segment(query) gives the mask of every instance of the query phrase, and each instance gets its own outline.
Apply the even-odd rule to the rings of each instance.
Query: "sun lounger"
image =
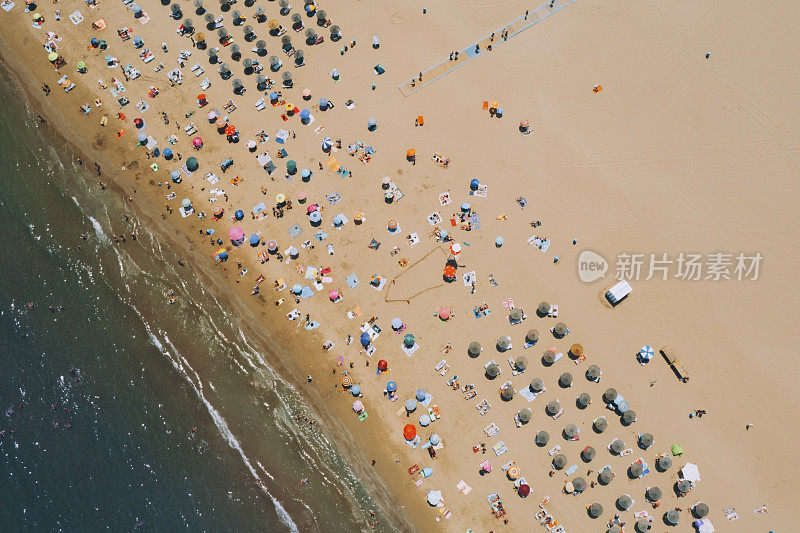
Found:
[[[184,127],[186,134],[190,136],[198,132],[196,125],[192,122],[189,123],[189,124]]]
[[[199,77],[200,75],[204,74],[204,68],[198,63],[193,66],[190,70],[194,73],[195,77]]]
[[[260,111],[266,109],[266,104],[263,97],[261,99],[254,103],[254,105],[257,111]]]
[[[548,451],[549,456],[553,456],[559,452],[560,452],[561,448],[560,445],[556,445]]]

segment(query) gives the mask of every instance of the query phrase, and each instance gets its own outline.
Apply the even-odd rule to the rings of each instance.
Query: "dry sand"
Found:
[[[438,513],[425,504],[425,490],[441,490],[452,517],[438,525],[451,530],[502,528],[490,515],[485,495],[499,492],[514,531],[527,530],[541,498],[551,496],[551,511],[569,531],[602,530],[620,493],[636,499],[633,511],[648,510],[659,522],[665,509],[706,501],[718,531],[791,528],[791,492],[800,469],[792,450],[797,429],[796,396],[797,250],[785,244],[798,227],[798,104],[796,98],[797,17],[788,1],[758,6],[731,1],[723,11],[699,2],[616,6],[581,0],[407,98],[395,86],[524,13],[524,3],[440,2],[421,12],[421,4],[390,6],[334,0],[321,6],[358,46],[341,57],[338,42],[305,48],[307,66],[295,70],[295,89],[283,93],[302,108],[299,92],[306,86],[337,104],[310,126],[282,122],[272,107],[256,115],[251,104],[260,97],[248,76],[246,95],[236,98],[198,50],[187,63],[203,65],[213,85],[206,93],[215,109],[233,96],[240,108],[230,116],[245,141],[262,128],[272,137],[281,125],[298,133],[286,146],[292,159],[316,172],[310,184],[284,180],[281,160],[273,183],[241,144],[229,145],[203,120],[205,108],[192,117],[207,143],[197,154],[175,126],[194,105],[199,82],[185,68],[183,86],[171,89],[164,75],[188,40],[180,40],[164,6],[147,5],[152,21],[141,27],[120,3],[106,2],[94,11],[75,1],[40,7],[70,63],[64,70],[80,87],[64,96],[39,47],[44,31],[33,29],[19,7],[1,16],[6,58],[10,50],[30,60],[28,67],[53,89],[54,112],[104,152],[106,173],[137,156],[139,166],[120,174],[120,183],[153,213],[162,208],[165,189],[146,185],[177,166],[160,160],[162,171],[152,174],[140,149],[132,153],[134,105],[126,107],[128,135],[116,141],[117,119],[100,129],[98,108],[84,118],[76,108],[92,99],[83,91],[121,72],[102,65],[106,52],[140,69],[144,77],[126,84],[132,105],[141,97],[153,106],[145,115],[149,130],[163,148],[167,132],[180,136],[179,153],[199,156],[203,175],[230,153],[237,162],[228,173],[245,178],[240,186],[219,182],[230,196],[226,214],[284,193],[293,199],[301,189],[325,208],[323,226],[337,253],[329,258],[322,245],[301,252],[301,265],[329,266],[345,301],[332,305],[322,293],[298,306],[324,325],[312,334],[277,319],[295,305],[272,306],[271,280],[301,281],[294,265],[258,265],[253,248],[234,249],[222,271],[232,281],[237,259],[250,270],[236,290],[288,350],[296,356],[283,359],[288,372],[317,377],[307,392],[344,424],[361,448],[358,459],[377,458],[376,470],[419,530],[431,530]],[[481,214],[482,230],[468,233],[444,225],[465,248],[458,261],[478,274],[475,295],[461,281],[431,290],[406,303],[388,303],[366,284],[370,274],[399,275],[398,259],[417,260],[434,248],[425,216],[436,210],[447,216],[466,200]],[[602,302],[618,253],[682,253],[760,253],[764,257],[758,281],[634,281],[632,297],[613,310]],[[443,416],[431,426],[446,444],[434,460],[402,443],[401,429],[409,420],[380,394],[387,379],[398,381],[402,401],[421,386],[433,394]],[[547,430],[582,476],[611,465],[618,475],[610,486],[590,488],[576,498],[562,494],[564,472],[548,477],[550,456],[531,442],[537,429]],[[326,134],[349,143],[359,138],[377,150],[369,166],[337,152],[336,156],[355,174],[348,180],[318,169],[320,138]],[[361,385],[370,418],[358,424],[348,408],[352,399],[334,388],[335,402],[323,402],[346,365],[333,377],[330,372],[338,355],[356,364],[352,374]],[[347,333],[357,336],[357,324],[343,315],[355,304],[384,328],[368,370],[355,346],[343,346]],[[390,297],[441,283],[444,254],[436,252],[400,277]],[[511,335],[515,357],[530,326],[543,333],[537,346],[526,351],[528,371],[514,378],[493,344],[499,335]],[[658,355],[647,367],[634,361],[639,346],[671,343],[691,373],[691,382],[681,385]],[[629,482],[623,471],[638,456],[650,463],[674,442],[686,450],[669,471]],[[193,241],[196,262],[208,261],[213,248],[196,231],[212,225],[223,238],[230,223],[182,219],[176,213],[166,221]],[[296,221],[311,238],[307,220],[298,204],[286,217],[257,223],[246,217],[241,226],[289,246],[287,227]],[[612,263],[605,281],[586,284],[577,279],[577,255],[586,248],[604,255]],[[518,396],[509,404],[499,400],[498,385],[509,378],[519,390],[537,376],[543,378],[548,391],[530,404]],[[638,413],[638,422],[626,429],[602,404],[601,393],[614,386]],[[677,499],[671,490],[678,468],[687,460],[699,464],[703,479],[687,498]],[[566,358],[544,369],[538,359],[550,344],[565,352],[574,341],[585,346],[588,360],[577,366]],[[636,432],[653,433],[655,446],[620,459],[604,450],[615,436],[633,446]],[[547,332],[556,320],[534,317],[540,300],[556,303],[573,333],[556,341]],[[479,396],[467,402],[432,369],[444,357],[462,384],[474,383]],[[514,459],[535,492],[520,500],[498,466]],[[158,58],[144,66],[129,41],[121,45],[114,31],[127,23]],[[86,51],[90,21],[105,15],[110,52]],[[409,359],[388,321],[401,316],[422,347]],[[366,225],[329,228],[333,213],[366,210]],[[211,214],[195,178],[172,188]],[[384,205],[380,179],[388,174],[406,195],[394,205]],[[502,440],[510,450],[500,458],[473,453],[472,444]],[[501,303],[509,297],[529,314],[522,325],[510,326]],[[406,471],[414,463],[436,469],[420,488],[413,487]],[[646,486],[660,486],[666,496],[655,512],[643,499]],[[546,401],[559,397],[566,412],[555,422],[543,413]],[[506,116],[498,121],[480,109],[482,100],[499,100]],[[554,242],[544,255],[524,242],[534,232]],[[483,363],[498,360],[504,373],[492,383],[482,377]],[[569,422],[581,427],[581,441],[572,444],[557,436]],[[488,198],[467,197],[469,178],[488,184]],[[454,305],[457,316],[444,324],[432,315],[436,305]],[[529,405],[534,419],[522,428],[513,427],[514,412]],[[582,374],[591,362],[604,370],[601,384],[588,383]],[[590,521],[584,508],[596,499],[606,508],[602,520]],[[603,435],[592,434],[590,421],[604,413],[611,424]],[[599,457],[585,467],[577,455],[587,444],[596,447]],[[563,370],[575,374],[574,387],[561,391],[556,381]],[[261,301],[248,295],[257,274],[265,275]],[[592,394],[593,404],[582,412],[573,405],[580,391]],[[485,352],[475,361],[465,355],[471,340],[482,342]],[[453,159],[446,171],[429,161],[436,150]],[[486,300],[493,314],[476,320],[470,309]],[[343,277],[354,271],[363,282],[356,290],[346,289]],[[378,378],[373,368],[379,358],[388,359],[392,371]],[[524,138],[516,129],[519,120],[530,119],[535,133]],[[79,7],[88,20],[75,27],[65,17]],[[343,201],[329,207],[322,194],[338,189]],[[478,476],[478,463],[491,457],[495,472]],[[462,478],[473,487],[468,497],[458,494],[454,485]],[[502,430],[489,440],[480,429],[494,421]],[[494,406],[484,417],[473,406],[484,397]],[[728,523],[721,512],[734,505],[741,519]],[[454,203],[442,209],[437,195],[449,189]],[[423,241],[409,248],[403,236],[417,231]],[[107,91],[102,91],[105,112],[118,111]],[[399,220],[400,236],[387,234],[387,220]],[[156,113],[168,109],[172,128],[165,129]],[[74,63],[85,59],[90,74],[75,74]],[[416,167],[404,160],[409,147],[418,150]],[[150,83],[162,89],[156,100],[145,97]],[[365,120],[377,117],[379,130],[368,134]],[[337,346],[327,354],[318,347],[328,338]],[[382,38],[379,51],[368,46],[375,32]],[[372,236],[383,243],[379,251],[366,249]],[[767,516],[755,518],[752,509],[767,504]],[[707,409],[703,419],[688,419],[693,409]],[[381,78],[371,72],[377,62],[388,70]],[[343,73],[337,84],[327,74],[332,67]],[[523,211],[514,202],[521,194],[530,202]],[[156,75],[151,68],[161,60],[168,68]],[[680,530],[688,530],[689,513],[682,513]],[[425,127],[414,128],[415,116],[425,115]],[[454,348],[446,357],[438,352],[449,341]],[[346,98],[356,99],[355,110],[344,109]],[[497,235],[505,237],[502,249],[492,246]],[[321,122],[327,125],[321,137],[312,132]],[[56,7],[63,11],[60,24],[51,16]],[[169,43],[170,54],[159,51],[162,39]],[[266,3],[268,15],[274,16],[278,5]],[[271,55],[278,41],[267,37]],[[500,286],[488,285],[491,272]]]

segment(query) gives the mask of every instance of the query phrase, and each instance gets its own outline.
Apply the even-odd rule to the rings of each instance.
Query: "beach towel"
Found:
[[[420,242],[420,239],[417,233],[413,233],[409,235],[408,243],[411,247],[412,246]]]
[[[76,25],[80,23],[85,19],[79,10],[71,14],[69,18],[75,26]]]
[[[7,0],[6,0],[2,2],[2,7],[5,11],[9,12],[14,6],[15,5],[14,3]]]
[[[303,232],[302,228],[298,225],[294,224],[287,230],[291,237],[294,238],[298,237]]]
[[[471,284],[476,281],[476,273],[474,270],[463,274],[464,286],[469,287],[471,287]]]
[[[300,293],[301,298],[305,299],[309,298],[315,294],[315,291],[309,286],[303,286],[301,294]]]
[[[179,210],[181,214],[182,217],[185,218],[194,213],[194,209],[192,207],[188,208],[180,207]]]
[[[437,211],[428,215],[427,219],[430,225],[434,226],[442,222],[442,218],[439,212]]]
[[[334,192],[327,195],[326,196],[326,197],[330,204],[334,204],[341,200],[341,196],[339,195],[338,191],[334,191]]]
[[[449,191],[445,191],[447,192],[441,193],[439,195],[439,201],[441,206],[449,205],[451,202],[450,194]]]
[[[359,281],[355,273],[348,275],[345,280],[348,287],[352,289],[358,286],[359,282]]]
[[[477,230],[481,229],[480,219],[477,213],[473,213],[469,215],[469,219],[470,225],[472,229]]]
[[[408,347],[403,343],[402,345],[401,343],[401,348],[407,356],[411,357],[415,351],[416,352],[419,348],[419,346],[416,342],[412,347]]]

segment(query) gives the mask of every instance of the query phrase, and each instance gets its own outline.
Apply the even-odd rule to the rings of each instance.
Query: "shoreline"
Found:
[[[548,456],[530,444],[531,427],[513,428],[513,409],[526,405],[517,398],[509,407],[499,400],[496,384],[484,380],[481,365],[492,357],[504,363],[504,355],[495,353],[491,346],[499,335],[513,335],[515,345],[528,326],[508,327],[500,302],[513,296],[531,315],[525,324],[538,328],[546,336],[552,320],[534,318],[532,311],[540,300],[560,303],[563,317],[574,331],[567,340],[542,339],[532,353],[515,351],[514,356],[524,353],[535,366],[513,383],[520,390],[532,374],[549,380],[548,400],[560,395],[563,405],[569,404],[570,396],[586,390],[596,401],[584,414],[573,409],[557,423],[542,416],[540,402],[530,404],[534,411],[534,428],[545,428],[555,436],[565,423],[574,423],[583,428],[584,441],[593,444],[599,451],[606,446],[605,438],[591,434],[589,412],[594,416],[604,413],[599,397],[606,386],[616,386],[635,407],[641,420],[634,427],[615,427],[614,432],[630,441],[638,431],[652,431],[657,437],[659,452],[671,442],[680,442],[687,451],[685,460],[700,463],[704,481],[690,498],[675,501],[680,505],[691,504],[698,498],[711,503],[715,526],[725,525],[720,510],[734,503],[740,506],[741,526],[762,527],[746,508],[770,503],[769,519],[785,520],[789,512],[781,492],[788,485],[785,481],[777,486],[767,481],[779,473],[781,460],[775,465],[760,465],[764,447],[788,441],[782,424],[788,424],[788,434],[795,425],[790,411],[792,384],[788,377],[798,363],[781,358],[782,346],[793,338],[787,327],[797,318],[797,311],[784,287],[786,276],[791,276],[792,254],[782,254],[784,235],[798,218],[787,209],[797,184],[792,184],[790,170],[797,156],[787,150],[758,152],[757,156],[736,160],[729,147],[743,145],[757,151],[771,143],[747,133],[758,126],[749,123],[738,131],[732,126],[740,123],[742,117],[720,113],[729,102],[725,100],[710,108],[724,117],[713,123],[714,135],[728,127],[734,134],[710,144],[703,135],[713,133],[686,128],[691,138],[683,140],[684,130],[677,126],[652,143],[640,130],[657,102],[665,109],[682,104],[683,93],[651,95],[647,84],[652,73],[642,74],[622,59],[608,59],[596,68],[580,64],[571,72],[554,74],[560,66],[560,46],[575,47],[575,56],[591,64],[596,58],[590,54],[598,26],[589,23],[591,7],[577,4],[571,8],[569,22],[559,16],[525,39],[539,48],[538,60],[543,63],[538,98],[548,103],[530,108],[526,97],[498,89],[488,80],[475,78],[467,67],[440,80],[411,100],[381,93],[377,102],[387,107],[397,106],[392,116],[380,115],[381,127],[373,137],[363,137],[364,119],[374,112],[376,97],[369,96],[368,75],[353,76],[360,84],[357,90],[342,83],[330,90],[339,105],[335,113],[323,116],[333,137],[336,128],[350,136],[368,138],[378,149],[373,166],[362,167],[354,160],[338,154],[355,172],[355,179],[332,183],[326,169],[308,188],[312,202],[330,186],[357,197],[357,202],[344,201],[345,210],[368,208],[370,220],[359,229],[347,228],[347,236],[337,240],[336,283],[340,283],[344,273],[357,270],[363,282],[356,299],[345,289],[345,304],[329,304],[324,294],[301,309],[324,322],[324,327],[310,335],[290,322],[282,322],[287,305],[272,310],[269,282],[283,273],[289,281],[289,268],[278,271],[274,261],[260,268],[247,247],[233,248],[233,257],[223,266],[211,264],[206,236],[198,238],[199,231],[211,222],[165,216],[159,209],[164,189],[146,183],[151,175],[142,152],[130,147],[133,127],[119,147],[113,144],[116,125],[103,128],[82,120],[76,106],[89,101],[100,91],[86,91],[82,82],[67,96],[49,81],[46,62],[31,31],[20,32],[19,59],[28,58],[32,67],[18,68],[31,99],[47,107],[60,102],[66,112],[54,108],[46,115],[52,129],[57,122],[74,141],[78,151],[101,161],[105,176],[117,161],[138,161],[115,181],[114,193],[136,197],[134,209],[188,259],[213,288],[214,296],[224,300],[238,315],[245,305],[247,315],[241,319],[261,345],[286,347],[275,355],[281,375],[291,376],[297,389],[309,398],[316,411],[330,420],[329,432],[348,454],[355,469],[366,480],[374,481],[369,457],[380,458],[374,469],[381,481],[375,492],[381,495],[387,512],[392,509],[414,523],[408,528],[428,531],[440,527],[456,530],[463,526],[502,527],[483,512],[489,509],[483,498],[486,493],[500,492],[512,519],[510,529],[529,521],[536,504],[545,494],[553,497],[552,508],[570,530],[600,526],[599,521],[588,522],[583,508],[593,496],[581,495],[579,503],[561,493],[561,478],[546,478]],[[634,296],[613,311],[597,305],[599,286],[576,285],[575,272],[565,265],[577,258],[577,250],[566,245],[579,230],[581,238],[609,258],[622,251],[649,251],[656,243],[672,255],[691,247],[700,250],[756,251],[748,247],[755,242],[765,253],[768,265],[757,285],[698,283],[691,288],[675,281],[636,284]],[[484,232],[460,233],[457,227],[453,231],[470,246],[464,252],[465,261],[479,272],[479,287],[476,295],[456,293],[459,281],[449,288],[422,294],[412,306],[384,302],[384,292],[371,293],[363,279],[373,271],[399,280],[397,290],[409,296],[439,277],[439,267],[428,263],[400,280],[396,258],[384,252],[396,241],[412,266],[431,246],[422,232],[428,230],[424,218],[429,210],[437,209],[436,194],[447,187],[456,205],[462,201],[474,202],[483,219]],[[334,387],[342,375],[331,375],[332,356],[319,350],[324,340],[335,339],[339,353],[345,332],[351,332],[361,319],[348,322],[342,316],[344,308],[356,304],[364,309],[363,318],[379,314],[385,333],[379,344],[378,358],[388,358],[393,369],[387,377],[373,377],[372,367],[357,369],[365,359],[361,353],[343,352],[344,358],[357,361],[356,380],[362,384],[371,418],[357,423],[349,407],[350,398]],[[418,386],[433,393],[446,415],[443,423],[434,424],[447,446],[432,463],[406,447],[398,435],[403,423],[414,422],[394,413],[398,405],[382,400],[380,390],[387,379],[397,380],[404,388],[402,397],[409,397]],[[535,485],[536,497],[519,499],[501,474],[477,477],[473,464],[486,457],[471,455],[468,443],[486,439],[479,428],[495,420],[505,429],[501,437],[512,449],[512,457],[527,469],[523,472]],[[438,348],[454,339],[454,353],[447,357],[464,384],[473,380],[482,395],[496,405],[489,420],[477,416],[471,404],[455,396],[431,370],[441,357]],[[255,197],[268,203],[273,193],[296,189],[299,184],[269,182],[248,157],[236,159],[235,172],[246,176],[244,185],[225,190],[237,197],[225,208],[246,208]],[[581,342],[605,373],[602,385],[584,383],[581,374],[584,367],[575,367],[568,361],[553,369],[539,367],[538,354],[552,343],[565,353],[573,342]],[[679,384],[660,360],[642,368],[633,361],[618,362],[643,344],[652,344],[657,348],[668,342],[674,345],[690,368],[694,378],[689,385]],[[704,63],[682,58],[664,74],[665,80],[676,71],[675,85],[689,77],[702,80],[695,89],[712,101],[732,81],[725,77],[724,66],[708,74]],[[393,345],[401,343],[386,326],[394,313],[402,316],[423,347],[422,355],[409,359]],[[526,220],[530,216],[546,219],[546,234],[552,237],[554,250],[544,255],[518,248],[531,231]],[[434,149],[453,156],[453,165],[446,170],[437,169],[423,156],[418,166],[411,166],[401,158],[408,144]],[[603,520],[610,517],[613,499],[621,492],[629,491],[643,504],[642,482],[624,480],[619,478],[610,488],[592,488],[591,493],[607,507]],[[376,190],[381,175],[394,176],[409,198],[399,205],[381,205],[380,198],[370,203],[367,191]],[[512,123],[485,119],[474,111],[481,98],[500,93]],[[309,160],[309,167],[316,171],[318,140],[298,125],[297,162]],[[454,519],[438,522],[435,509],[427,509],[424,491],[429,488],[442,489]],[[224,138],[212,135],[198,156],[205,164],[235,150],[242,151],[241,145],[224,145]],[[190,78],[184,87],[164,90],[159,103],[171,101],[182,123],[183,107],[192,105]],[[401,235],[418,230],[425,243],[411,250],[400,237],[386,236],[384,219],[397,218],[404,227]],[[537,134],[527,138],[508,132],[518,114],[524,116],[536,108]],[[473,175],[489,181],[491,196],[487,199],[469,198],[458,189]],[[405,471],[416,462],[436,466],[436,474],[419,489],[410,483]],[[499,46],[492,59],[505,65],[504,80],[528,72],[521,66],[514,70],[516,56]],[[231,117],[244,129],[263,117],[246,116],[255,94],[239,99],[241,110]],[[410,57],[397,58],[403,48],[384,37],[382,52],[405,68],[415,60]],[[440,325],[429,313],[443,304],[457,308],[457,319]],[[486,349],[479,361],[470,361],[462,355],[471,339],[480,339]],[[575,88],[578,83],[585,85],[602,69],[606,89],[602,94]],[[249,297],[248,285],[256,273],[264,271],[264,299]],[[556,381],[560,371],[574,372],[579,389],[559,390]],[[469,311],[483,300],[490,302],[495,316],[472,320]],[[349,89],[359,95],[359,108],[342,117],[341,104]],[[325,265],[328,259],[321,251],[303,250],[301,257],[303,264]],[[55,89],[49,100],[37,93],[37,72]],[[260,229],[287,242],[282,226],[275,234],[276,226],[288,220],[271,220]],[[687,410],[707,407],[710,415],[701,422],[685,420]],[[380,28],[396,38],[405,30],[392,13],[391,27],[388,21]],[[457,494],[453,488],[460,477],[470,482],[474,489],[470,497]],[[757,192],[770,199],[773,213],[766,213],[749,197]],[[370,234],[384,242],[380,255],[366,249],[362,241],[369,240]],[[187,191],[188,180],[175,190],[184,191],[199,207],[205,195],[196,189]],[[316,92],[326,73],[302,71]],[[233,262],[239,258],[251,273],[241,285]],[[532,204],[522,215],[512,199],[526,193]],[[758,431],[745,434],[741,419],[759,418]],[[447,120],[458,112],[464,114],[464,129],[451,132],[453,124]],[[412,129],[408,118],[422,114],[427,118],[425,128]],[[772,416],[761,421],[761,411],[767,407],[764,394],[772,393]],[[603,457],[603,463],[588,466],[590,470],[610,461],[621,475],[625,461]],[[786,372],[774,379],[767,370],[770,364],[787,365]],[[622,198],[620,212],[611,212],[606,205],[607,198]],[[73,49],[63,48],[73,65],[82,52],[78,43]],[[570,37],[569,23],[588,29],[580,38]],[[500,279],[500,289],[487,286],[484,277],[488,272]],[[672,114],[652,112],[663,120],[654,126],[672,125]],[[412,8],[399,8],[397,19],[409,23]],[[759,116],[749,99],[735,100],[754,116]],[[407,43],[414,53],[421,57],[426,50],[422,43]],[[734,393],[744,389],[761,398],[757,403]],[[786,231],[777,231],[774,221],[784,211]],[[223,103],[215,76],[212,91],[216,105]],[[504,235],[507,244],[501,248],[493,248],[494,235]],[[666,489],[675,471],[655,479]],[[256,186],[263,182],[271,189],[266,198],[258,194]],[[671,56],[671,44],[655,64],[665,64]],[[766,185],[759,178],[767,170],[777,178]],[[639,198],[657,187],[660,193],[639,204]],[[129,86],[142,90],[151,82],[146,78]],[[452,29],[453,21],[437,19],[438,27]],[[96,76],[93,70],[87,77],[70,76],[87,84]],[[367,17],[370,7],[352,16],[354,21]],[[171,28],[160,10],[156,24]],[[433,44],[449,44],[447,30]],[[350,55],[344,57],[342,71],[354,65]],[[311,386],[301,379],[307,372],[315,375]],[[432,14],[443,15],[446,6],[431,7]],[[224,219],[218,226],[223,240],[228,224]],[[553,254],[563,257],[559,268],[552,265]],[[487,140],[471,139],[478,127]],[[560,443],[576,456],[579,446]],[[638,17],[651,13],[646,6],[639,6]],[[148,132],[164,131],[160,124],[151,124]],[[797,469],[797,460],[785,458],[792,470]],[[773,141],[777,134],[767,126],[767,137]],[[649,225],[639,223],[646,215],[654,218]],[[401,458],[402,466],[389,463],[392,457]],[[93,109],[88,119],[96,124],[97,112]],[[711,121],[710,116],[700,115],[696,122]],[[653,452],[638,452],[650,462]],[[151,111],[147,119],[155,123],[159,120]],[[627,41],[609,42],[620,49]],[[473,61],[475,69],[489,58]],[[245,219],[241,224],[249,229],[255,226]],[[468,23],[480,18],[476,9]],[[298,213],[289,211],[287,219],[297,218]],[[699,106],[691,111],[699,114],[706,108]],[[308,62],[313,63],[316,50],[312,50]],[[470,149],[486,144],[489,150]],[[725,361],[717,360],[716,354],[725,354]],[[740,229],[742,218],[751,222]],[[366,42],[367,34],[359,35],[360,42]],[[490,14],[492,22],[503,14]],[[138,188],[136,193],[127,192],[132,185]],[[726,486],[726,490],[713,489],[713,485]],[[742,339],[741,331],[754,332]],[[698,129],[705,127],[685,119]],[[264,130],[275,131],[272,122]],[[734,473],[728,472],[729,464],[734,464]],[[730,391],[724,398],[717,391]],[[718,27],[716,37],[726,32]],[[616,21],[612,12],[606,19]],[[783,314],[774,307],[787,308]],[[658,387],[646,386],[656,380]],[[203,172],[215,166],[202,166]],[[339,264],[339,253],[346,258]],[[627,113],[617,113],[624,106]],[[561,107],[549,103],[562,102]]]
[[[210,264],[204,264],[206,257],[201,254],[190,236],[193,228],[171,232],[153,206],[158,201],[150,197],[144,202],[125,203],[127,207],[161,239],[181,255],[193,259],[190,268],[201,275],[214,289],[214,296],[232,310],[245,311],[247,316],[240,316],[242,329],[249,339],[255,339],[260,352],[276,372],[302,394],[309,406],[324,419],[325,435],[337,444],[338,449],[348,458],[349,465],[359,476],[371,496],[379,501],[390,522],[397,525],[399,531],[411,531],[409,516],[393,511],[392,496],[381,478],[373,478],[364,466],[369,464],[362,446],[348,436],[349,432],[342,430],[346,427],[338,417],[344,418],[348,410],[326,401],[317,388],[291,376],[302,376],[302,371],[292,356],[292,341],[278,341],[272,338],[270,331],[259,326],[266,310],[260,310],[261,320],[252,306],[247,304],[240,294],[227,291],[234,280],[232,276],[221,273]],[[126,198],[125,186],[131,186],[130,179],[120,172],[107,172],[113,163],[108,153],[87,143],[76,130],[65,127],[69,122],[38,88],[29,69],[21,67],[14,56],[10,59],[3,54],[6,39],[0,35],[0,66],[13,81],[16,87],[24,95],[27,107],[37,110],[46,121],[48,135],[62,140],[77,155],[82,157],[85,162],[94,161],[100,162],[107,193]],[[321,345],[323,341],[294,340],[295,349],[303,351],[311,346]],[[274,315],[274,323],[279,325],[282,312]],[[127,150],[132,157],[136,155],[136,150]]]

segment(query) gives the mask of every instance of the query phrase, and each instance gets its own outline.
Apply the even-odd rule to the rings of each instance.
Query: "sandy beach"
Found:
[[[344,37],[332,43],[329,29],[302,13],[303,30],[293,31],[290,14],[303,12],[300,1],[283,17],[277,2],[237,3],[223,14],[217,2],[205,8],[222,19],[243,57],[236,62],[188,1],[177,21],[157,2],[141,4],[149,19],[144,25],[122,1],[96,5],[64,0],[35,7],[46,21],[38,28],[21,2],[0,13],[0,55],[26,88],[37,111],[85,154],[87,166],[98,160],[108,193],[127,196],[138,213],[184,251],[185,263],[240,312],[243,324],[276,348],[276,365],[310,398],[321,420],[386,507],[377,515],[402,530],[538,531],[539,502],[564,531],[606,531],[616,514],[630,532],[638,520],[652,518],[652,531],[691,531],[693,505],[703,502],[717,531],[780,531],[792,528],[791,493],[800,463],[790,451],[798,428],[795,394],[797,304],[797,248],[785,244],[798,229],[798,118],[793,63],[798,51],[797,14],[788,1],[758,7],[732,1],[723,10],[697,2],[617,6],[584,0],[541,7],[518,2],[367,3],[333,0],[318,3]],[[190,37],[175,31],[188,16],[233,74],[225,81]],[[588,249],[608,261],[604,278],[586,283],[579,276],[579,255]],[[275,19],[284,26],[306,64],[296,68],[265,21]],[[629,426],[602,399],[614,387],[637,416]],[[603,296],[619,275],[628,279],[634,292],[614,308]],[[678,497],[676,484],[686,463],[697,465],[701,476],[688,494]],[[403,439],[407,423],[426,442],[433,433],[441,438],[435,456]],[[243,72],[246,58],[257,59],[276,86],[259,92],[255,74]],[[691,378],[681,383],[658,350],[669,344]],[[205,117],[215,109],[239,132],[234,144]],[[408,416],[403,406],[420,388],[433,397]],[[169,177],[194,156],[200,169],[175,184]],[[381,334],[364,349],[361,326],[373,318]],[[136,140],[141,131],[156,141],[160,156],[150,158]],[[55,71],[42,44],[54,42],[66,64]],[[516,467],[533,492],[523,499],[509,476]],[[286,114],[286,102],[311,111],[311,124]],[[293,245],[300,255],[289,263],[266,251],[272,239],[282,256]],[[541,20],[503,40],[503,27],[524,28],[526,9]],[[698,253],[702,269],[694,280],[681,260]],[[641,457],[651,472],[631,480],[627,468]],[[122,108],[108,89],[116,76],[129,103]],[[558,306],[558,316],[536,316],[540,301]],[[528,402],[529,383],[540,377],[546,390]],[[270,176],[255,157],[266,151],[277,168]],[[501,499],[505,516],[493,517],[487,495]],[[422,427],[419,418],[435,405],[441,417]],[[666,510],[681,508],[677,528],[664,523]],[[432,82],[426,72],[442,62],[449,72]],[[579,476],[588,486],[575,495],[563,490]],[[459,265],[452,283],[442,278],[447,260]],[[664,492],[657,507],[644,497],[650,486]],[[245,145],[262,131],[269,137],[251,153]],[[550,366],[541,361],[550,347],[564,356]],[[663,472],[654,467],[660,453],[670,456],[672,465]],[[317,45],[303,43],[309,27],[325,39]],[[306,210],[317,203],[322,223],[314,227]],[[607,486],[597,480],[606,464],[616,475]],[[655,351],[649,364],[636,361],[643,345]],[[614,505],[626,493],[636,502],[625,512]],[[359,399],[342,387],[344,376],[360,387]],[[599,383],[585,377],[590,364],[603,370]],[[517,394],[506,402],[499,391],[509,380]],[[614,438],[625,442],[624,456],[607,450]],[[228,232],[241,227],[245,242],[233,246]],[[514,415],[528,407],[532,420],[517,426]],[[127,82],[122,71],[129,63],[142,75]],[[386,201],[385,176],[397,187],[392,202]],[[554,418],[544,408],[554,399],[564,411]],[[556,453],[567,456],[564,470],[550,467]],[[540,430],[550,434],[549,444],[537,446],[533,439]],[[76,86],[67,93],[56,82],[65,74]],[[493,360],[502,372],[491,381],[484,375]],[[559,339],[550,331],[561,321],[570,333]],[[441,506],[428,505],[429,491],[441,491]],[[350,173],[343,176],[327,164],[332,156]],[[309,288],[296,302],[290,291],[296,283]],[[172,86],[166,74],[178,67],[182,83]],[[402,347],[408,333],[418,347],[409,355]],[[525,349],[526,332],[539,332],[539,341]],[[108,41],[107,51],[89,46],[91,37]],[[268,52],[261,57],[250,50],[263,38]],[[189,199],[195,213],[181,217],[182,199]],[[293,88],[280,88],[284,72],[292,71]],[[636,442],[645,432],[655,440],[646,450]],[[602,434],[591,427],[599,416],[609,421]],[[561,435],[569,424],[579,429],[578,440]],[[604,507],[598,519],[587,513],[593,501]],[[389,381],[396,382],[398,402],[385,393]],[[277,73],[268,67],[273,54],[284,62]],[[231,23],[233,9],[247,17],[241,26]],[[352,412],[355,399],[363,403],[367,418]],[[251,25],[258,39],[245,41],[244,26]],[[483,346],[476,358],[467,353],[472,341]],[[241,79],[247,92],[233,94],[234,79]],[[575,401],[584,392],[592,403],[581,409]],[[524,373],[507,362],[526,357]],[[573,375],[570,387],[558,384],[563,372]],[[257,220],[251,210],[263,201],[266,210]],[[511,337],[508,351],[495,346],[503,336]],[[252,17],[260,6],[267,12],[264,23]],[[568,353],[575,343],[584,348],[582,358]],[[117,31],[128,26],[132,38],[122,41]],[[68,16],[78,9],[84,19],[75,25]],[[525,315],[519,324],[511,324],[514,309]],[[484,398],[491,407],[482,415],[476,407]],[[580,455],[589,446],[597,453],[588,461]],[[484,109],[497,101],[502,117]],[[330,154],[321,149],[326,136],[333,141]],[[743,271],[737,267],[738,255],[750,260]],[[353,273],[360,282],[352,289],[345,280]],[[272,91],[281,91],[277,106],[269,103]],[[414,466],[434,471],[422,480]],[[286,174],[289,160],[297,162],[296,174]],[[155,58],[144,62],[140,54],[146,47]],[[223,173],[219,164],[230,157],[234,163]],[[280,129],[289,133],[284,143],[275,142]],[[388,361],[388,372],[376,372],[380,360]],[[431,159],[436,153],[450,161],[444,166]],[[293,204],[275,206],[280,193]],[[224,247],[226,262],[211,257]],[[320,97],[335,105],[321,111]],[[91,28],[102,17],[107,29]]]

